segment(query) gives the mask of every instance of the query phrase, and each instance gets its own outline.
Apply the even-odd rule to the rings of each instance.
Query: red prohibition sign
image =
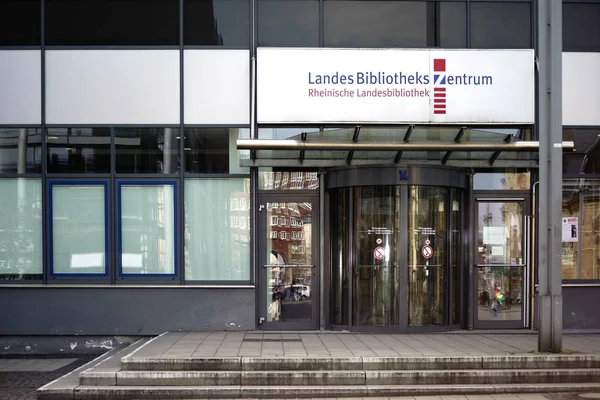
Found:
[[[423,247],[421,252],[423,257],[427,259],[432,257],[433,253],[432,247],[428,245],[423,246]]]
[[[380,247],[375,248],[374,253],[374,257],[378,260],[383,260],[385,257],[385,250],[383,247],[379,246]]]

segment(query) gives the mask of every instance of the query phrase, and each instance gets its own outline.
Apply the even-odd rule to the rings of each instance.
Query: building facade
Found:
[[[151,335],[174,330],[342,330],[395,332],[495,328],[536,329],[538,210],[546,204],[537,191],[539,158],[538,99],[538,0],[401,1],[397,0],[140,0],[117,2],[106,0],[9,0],[0,2],[0,304],[0,334],[9,337],[32,335]],[[575,331],[600,330],[600,318],[595,305],[600,289],[600,0],[563,1],[563,216],[562,221],[563,327]]]

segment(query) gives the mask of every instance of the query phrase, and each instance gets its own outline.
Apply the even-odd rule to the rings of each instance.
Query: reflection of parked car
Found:
[[[306,300],[310,298],[310,286],[307,285],[297,284],[296,285],[286,286],[284,290],[283,296],[284,300],[289,301],[297,301]]]
[[[304,300],[310,298],[310,286],[306,285],[293,285],[294,288],[296,292],[300,296],[301,300]]]

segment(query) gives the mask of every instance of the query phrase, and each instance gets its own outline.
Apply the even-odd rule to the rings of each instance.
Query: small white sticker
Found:
[[[562,147],[562,143],[555,143],[554,146],[554,148],[560,148]]]

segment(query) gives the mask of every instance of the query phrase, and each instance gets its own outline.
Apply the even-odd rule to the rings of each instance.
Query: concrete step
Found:
[[[252,357],[197,357],[175,358],[147,357],[136,357],[135,354],[121,358],[121,366],[122,370],[159,371],[263,371],[267,370],[314,371],[399,370],[428,370],[485,369],[539,369],[600,368],[600,355],[524,355],[487,356],[433,357],[296,357],[274,358]]]
[[[175,387],[153,386],[80,386],[68,397],[37,397],[42,400],[51,399],[55,400],[72,399],[90,400],[105,399],[135,399],[139,400],[154,399],[219,399],[252,398],[271,399],[314,398],[365,397],[447,395],[457,394],[466,395],[482,394],[523,393],[592,392],[600,392],[600,383],[564,383],[560,384],[516,384],[494,385],[489,384],[473,385],[392,385],[316,386],[318,385],[290,387],[276,386],[183,386]]]
[[[600,382],[600,369],[543,369],[521,370],[463,370],[369,371],[169,371],[121,371],[117,372],[87,371],[80,374],[81,384],[91,386],[115,385],[123,386],[229,386],[227,385],[288,387],[313,385],[324,386],[363,385],[411,385],[460,384],[464,385],[524,383],[589,383]]]

